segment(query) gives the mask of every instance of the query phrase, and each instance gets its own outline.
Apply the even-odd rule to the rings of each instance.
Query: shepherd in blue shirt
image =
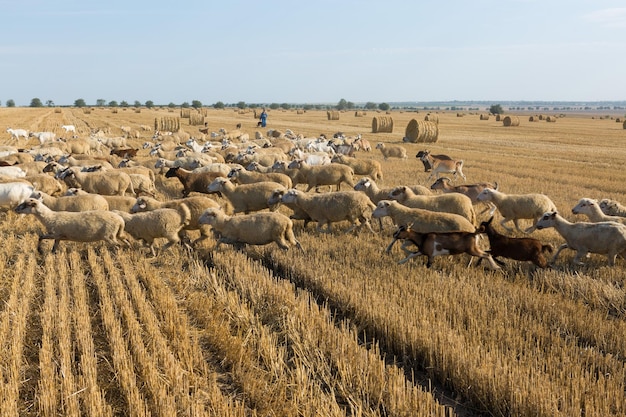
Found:
[[[261,114],[260,115],[260,121],[261,127],[266,127],[267,115],[267,113],[264,107],[263,110]]]

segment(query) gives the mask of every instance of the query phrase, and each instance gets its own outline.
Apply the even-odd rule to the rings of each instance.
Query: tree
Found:
[[[499,104],[495,104],[497,105],[491,105],[489,109],[490,113],[495,114],[502,114],[503,112],[502,106]]]
[[[127,102],[124,100],[120,102],[120,106],[123,107],[127,107],[129,106],[128,102]]]
[[[344,99],[342,98],[338,103],[336,107],[339,110],[345,110],[347,108],[347,104],[348,102]]]
[[[137,108],[141,107],[141,102],[137,100],[135,100],[134,103],[134,107]]]
[[[80,98],[76,100],[75,99],[74,106],[77,107],[81,108],[86,106],[86,103],[84,99]]]
[[[54,102],[51,100],[47,100],[46,102],[46,106],[49,107],[54,107]]]
[[[193,100],[191,105],[194,109],[198,109],[202,108],[202,104],[201,101],[197,100]]]
[[[216,109],[224,109],[225,107],[224,103],[220,101],[217,102],[212,106]]]
[[[275,110],[281,107],[280,106],[278,103],[271,103],[269,107],[270,109]]]
[[[154,102],[150,100],[149,100],[145,102],[145,107],[149,109],[153,108],[154,106]]]
[[[239,101],[236,106],[240,109],[245,109],[246,107],[246,103],[243,101]]]
[[[168,105],[168,108],[172,108],[172,109],[176,107],[176,104],[172,102],[171,101]]]
[[[310,104],[304,104],[303,106],[303,110],[307,111],[312,109],[313,107],[314,109],[314,106]]]
[[[40,99],[38,98],[34,98],[31,100],[30,107],[43,107],[43,105]]]
[[[183,102],[181,105],[182,108],[189,108],[190,106],[191,105],[187,102]]]
[[[383,103],[385,102],[378,104],[378,108],[382,111],[388,111],[390,109],[390,105],[387,103]]]
[[[279,106],[283,109],[287,110],[291,108],[291,105],[287,103],[283,103]]]
[[[376,103],[372,102],[367,102],[364,107],[365,109],[372,110],[376,109],[377,107]]]
[[[108,103],[109,108],[110,107],[118,107],[118,102],[114,100],[113,100]]]
[[[15,107],[15,103],[13,99],[10,99],[6,101],[6,107]]]
[[[97,99],[96,101],[96,105],[99,107],[104,107],[106,102],[104,99]]]

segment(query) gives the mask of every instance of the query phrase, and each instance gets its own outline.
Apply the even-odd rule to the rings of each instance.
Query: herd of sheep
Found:
[[[466,178],[462,171],[463,161],[422,150],[416,156],[436,180],[430,188],[419,185],[406,185],[382,189],[375,183],[383,178],[382,166],[376,159],[355,157],[357,151],[368,151],[373,148],[360,136],[349,138],[340,135],[328,141],[324,136],[307,138],[289,131],[256,136],[252,141],[247,134],[228,134],[222,130],[220,139],[200,143],[183,132],[156,132],[153,141],[144,143],[142,150],[129,147],[125,137],[90,136],[80,139],[74,126],[66,125],[63,129],[74,134],[68,139],[58,139],[49,132],[28,132],[23,129],[6,129],[14,141],[37,137],[39,144],[27,150],[9,146],[0,147],[0,205],[17,213],[34,215],[46,229],[38,240],[54,239],[52,251],[56,252],[61,240],[84,242],[104,241],[109,244],[132,246],[131,239],[143,242],[156,257],[156,239],[167,240],[161,251],[175,244],[183,244],[190,249],[203,239],[214,238],[218,244],[263,245],[275,242],[281,249],[302,248],[294,233],[293,221],[316,222],[318,232],[332,232],[332,223],[349,222],[346,232],[373,231],[371,219],[378,219],[378,229],[383,230],[383,219],[388,216],[397,229],[387,251],[400,239],[406,256],[399,264],[418,256],[426,256],[430,267],[435,256],[466,253],[487,261],[492,269],[500,268],[502,257],[522,261],[529,261],[542,268],[555,261],[562,250],[568,248],[576,251],[575,264],[590,253],[605,254],[612,266],[617,256],[626,257],[626,208],[614,201],[583,199],[573,208],[573,213],[587,215],[589,222],[571,223],[559,215],[553,202],[544,194],[504,194],[495,183],[453,185],[442,173]],[[553,248],[531,237],[513,237],[498,233],[491,224],[496,210],[501,216],[500,225],[510,234],[513,230],[506,224],[512,221],[519,232],[529,234],[538,229],[553,227],[565,240],[548,263],[544,255]],[[158,201],[155,180],[175,177],[179,181],[181,198]],[[385,158],[407,159],[407,151],[403,146],[379,143],[375,146]],[[476,207],[484,203],[491,219],[480,224],[477,219]],[[533,220],[533,225],[522,232],[518,222],[523,219]],[[483,234],[489,238],[489,250],[481,249],[479,238]],[[199,231],[200,237],[191,243],[186,232],[192,230]],[[289,217],[276,210],[281,204],[291,210]]]

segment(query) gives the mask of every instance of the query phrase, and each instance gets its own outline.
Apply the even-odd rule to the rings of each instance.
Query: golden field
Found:
[[[571,266],[572,252],[565,250],[551,270],[509,260],[501,272],[467,266],[467,257],[438,257],[430,270],[421,257],[401,266],[395,263],[403,257],[399,249],[384,253],[394,231],[388,223],[382,234],[344,235],[345,224],[334,224],[334,233],[321,235],[297,222],[295,232],[305,251],[282,251],[274,245],[247,248],[239,253],[225,246],[214,252],[214,242],[204,241],[192,254],[177,246],[152,259],[145,249],[63,242],[58,254],[37,254],[37,236],[43,229],[34,217],[7,212],[1,216],[0,285],[0,414],[8,416],[150,416],[617,416],[626,414],[626,259],[609,268],[605,256],[591,255],[584,266]],[[504,193],[544,193],[552,199],[566,219],[583,221],[570,210],[581,197],[610,198],[626,203],[626,132],[620,123],[583,114],[569,114],[553,123],[528,121],[529,114],[521,114],[519,127],[504,127],[492,117],[481,121],[478,114],[439,113],[439,141],[431,144],[406,144],[408,160],[384,160],[378,151],[356,153],[358,158],[376,158],[384,167],[382,186],[431,183],[415,155],[421,148],[463,159],[467,182],[496,181]],[[120,125],[130,126],[145,136],[131,140],[136,148],[151,137],[138,128],[143,124],[153,126],[155,118],[179,116],[166,110],[110,110],[1,108],[0,126],[61,133],[60,125],[74,124],[82,137],[93,128],[111,127],[111,135],[121,135]],[[327,120],[326,111],[273,111],[269,112],[268,127],[307,135],[360,134],[371,142],[400,143],[406,126],[413,117],[421,121],[426,113],[392,111],[394,133],[370,134],[373,112],[358,118],[351,112],[341,113],[339,120]],[[209,130],[234,129],[238,122],[253,138],[257,123],[251,113],[208,109]],[[178,198],[182,189],[177,179],[160,178],[157,182],[160,199]],[[533,232],[532,236],[557,247],[564,241],[553,229]],[[16,142],[2,129],[0,144],[36,146],[36,140]],[[181,118],[181,127],[196,137],[200,132]]]

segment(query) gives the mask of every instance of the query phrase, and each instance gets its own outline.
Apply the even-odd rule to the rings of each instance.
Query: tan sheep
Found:
[[[132,208],[136,201],[136,197],[126,196],[110,195],[112,196],[105,195],[100,196],[105,199],[108,203],[110,211],[118,210],[119,211],[130,212]],[[72,187],[68,189],[64,195],[66,196],[89,195],[99,195],[89,193],[79,188]]]
[[[229,200],[233,207],[234,213],[238,213],[242,212],[247,214],[252,211],[257,211],[269,208],[268,200],[274,191],[278,189],[285,189],[285,187],[278,183],[269,181],[265,181],[252,184],[243,184],[236,187],[229,179],[222,177],[218,177],[207,187],[208,193],[220,193]]]
[[[356,175],[366,175],[376,180],[383,180],[382,166],[378,161],[371,159],[359,159],[345,155],[337,154],[330,161],[334,163],[340,163],[351,167]]]
[[[471,199],[465,195],[457,193],[453,193],[438,195],[417,195],[409,188],[405,186],[400,186],[394,188],[389,194],[389,199],[395,200],[408,207],[415,208],[419,208],[434,211],[451,213],[460,215],[466,218],[473,224],[477,225],[477,217]]]
[[[292,180],[288,175],[277,172],[272,172],[264,173],[253,171],[248,171],[239,166],[238,168],[234,168],[228,173],[227,178],[236,183],[241,184],[250,184],[265,181],[271,181],[276,182],[282,185],[286,188],[292,188]]]
[[[306,182],[308,185],[307,192],[314,188],[324,185],[335,185],[337,191],[340,191],[341,183],[345,183],[352,187],[354,186],[353,178],[354,172],[352,168],[346,165],[336,164],[312,166],[307,164],[301,160],[294,160],[286,167],[290,169],[299,169]]]
[[[385,160],[389,158],[396,158],[407,159],[407,153],[406,148],[399,145],[387,145],[383,142],[379,142],[375,148],[380,150]]]
[[[93,210],[101,210],[108,211],[109,207],[108,202],[100,195],[96,194],[69,196],[54,197],[40,191],[34,191],[30,197],[41,201],[50,209],[54,211],[62,211],[79,212]]]
[[[407,207],[394,200],[381,200],[377,205],[371,217],[378,218],[389,216],[396,225],[410,226],[414,230],[422,233],[437,232],[458,231],[475,232],[477,227],[464,217],[456,214],[441,212],[436,212],[424,209]]]

